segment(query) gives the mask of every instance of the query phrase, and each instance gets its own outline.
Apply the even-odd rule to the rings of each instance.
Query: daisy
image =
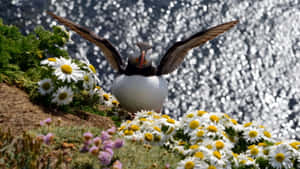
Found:
[[[222,130],[224,130],[224,127],[221,125],[205,125],[206,133],[207,136],[215,138],[218,137],[222,137]]]
[[[247,152],[246,150],[247,155],[248,155],[253,158],[255,158],[261,155],[262,153],[262,149],[258,147],[255,145],[251,145],[250,147],[249,145]]]
[[[134,132],[131,133],[133,134],[129,133],[130,134],[132,135],[126,135],[125,134],[125,139],[130,140],[133,142],[144,143],[145,142],[144,139],[144,134],[139,131],[137,132],[132,133]]]
[[[291,168],[293,164],[291,160],[291,153],[288,147],[288,145],[284,144],[279,144],[281,145],[274,146],[274,148],[270,150],[269,158],[270,158],[269,162],[271,166],[277,169],[287,168]]]
[[[211,154],[211,150],[210,150],[203,146],[201,146],[193,152],[193,156],[199,159],[200,160],[206,160],[208,159],[210,154]]]
[[[78,65],[74,63],[73,64],[71,59],[60,58],[57,62],[57,64],[53,67],[55,68],[54,75],[57,76],[58,79],[63,81],[63,82],[67,81],[69,83],[72,81],[78,82],[76,81],[84,79],[83,78],[83,71],[81,71]]]
[[[94,88],[96,84],[95,85],[95,81],[94,79],[90,73],[85,73],[83,76],[83,85],[84,89],[87,89],[85,90],[90,89],[94,89]]]
[[[239,165],[243,165],[250,166],[255,164],[255,161],[251,158],[244,154],[241,154],[237,156],[237,162]]]
[[[200,140],[201,140],[205,137],[206,131],[205,129],[198,129],[189,134],[190,136],[190,142],[193,144],[199,141]]]
[[[46,79],[44,79],[38,82],[39,88],[40,89],[38,89],[41,95],[44,95],[49,93],[52,92],[53,88],[54,88],[53,85],[52,80],[48,78]]]
[[[258,141],[262,138],[261,130],[258,129],[253,127],[248,127],[244,130],[243,135],[244,139],[251,143],[254,143]]]
[[[208,163],[216,167],[217,169],[222,168],[225,166],[226,166],[226,164],[230,163],[230,160],[234,157],[231,155],[231,151],[229,150],[223,149],[225,150],[211,150],[209,155],[208,153],[208,160],[206,161],[210,162]]]
[[[73,92],[71,88],[64,86],[65,87],[60,87],[57,91],[53,96],[52,102],[57,103],[59,105],[64,105],[68,104],[72,101],[73,97]]]
[[[88,67],[88,69],[91,73],[96,74],[96,70],[94,66],[91,64],[89,64]]]
[[[191,122],[193,120],[205,121],[203,119],[203,114],[204,116],[207,112],[206,111],[202,111],[198,110],[199,111],[192,111],[187,113],[183,115],[182,119],[179,121],[181,121],[181,125],[187,124]]]
[[[151,144],[154,140],[154,134],[150,132],[146,132],[145,134],[144,132],[144,139],[146,143],[150,143]]]
[[[43,65],[54,66],[57,64],[58,58],[54,58],[50,57],[51,58],[48,58],[44,60],[41,61],[42,66]]]
[[[200,127],[200,121],[197,119],[195,119],[190,121],[183,126],[185,126],[184,129],[184,134],[191,133],[196,130],[197,130],[198,127]]]
[[[166,139],[163,134],[158,132],[154,132],[153,134],[154,136],[154,140],[153,144],[156,145],[162,146],[165,142]]]
[[[298,150],[300,149],[300,141],[291,140],[291,141],[288,142],[288,143],[293,149]]]
[[[189,154],[187,153],[189,152],[185,151],[184,146],[178,145],[176,146],[174,146],[172,147],[173,151],[178,153],[182,155],[184,155]]]
[[[193,157],[189,157],[179,162],[178,167],[175,169],[199,169],[208,167],[208,165],[206,163],[202,162],[200,162],[197,158]]]
[[[100,94],[100,103],[105,105],[109,107],[112,107],[113,105],[112,101],[115,100],[113,96],[109,93],[107,93],[102,90]]]

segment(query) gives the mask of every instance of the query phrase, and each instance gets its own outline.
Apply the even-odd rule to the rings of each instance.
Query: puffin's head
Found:
[[[138,56],[133,56],[129,57],[129,63],[132,65],[134,65],[139,68],[144,68],[150,66],[151,66],[152,62],[152,60],[148,57],[146,57],[146,54],[148,50],[152,48],[149,44],[141,42],[139,42],[135,44],[139,47],[140,51],[140,55]]]

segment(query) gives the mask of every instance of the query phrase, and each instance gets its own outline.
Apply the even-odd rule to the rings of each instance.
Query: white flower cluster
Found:
[[[83,92],[87,94],[91,98],[95,96],[99,96],[100,103],[110,106],[115,106],[119,105],[119,103],[114,96],[108,93],[104,92],[102,88],[97,85],[96,74],[96,70],[93,65],[90,64],[83,61],[78,61],[61,57],[59,58],[49,58],[41,61],[41,65],[45,65],[48,71],[47,74],[48,78],[46,78],[38,82],[39,88],[39,93],[42,95],[50,95],[52,103],[56,103],[58,105],[67,105],[73,101],[74,95],[79,95]]]
[[[147,143],[153,145],[162,145],[168,141],[171,136],[175,133],[175,130],[179,124],[176,120],[173,119],[166,115],[161,115],[155,112],[151,111],[141,111],[137,113],[133,121],[128,120],[122,124],[120,128],[119,129],[119,134],[123,136],[127,139],[132,141],[141,142]]]
[[[194,111],[187,113],[178,121],[175,120],[166,115],[161,115],[151,111],[142,111],[137,113],[135,118],[131,121],[124,122],[119,129],[119,134],[130,140],[155,145],[164,146],[182,155],[184,159],[178,163],[177,169],[223,169],[239,168],[239,167],[252,169],[265,168],[286,169],[294,167],[300,163],[300,141],[286,141],[278,142],[272,137],[270,132],[265,127],[254,122],[249,122],[242,125],[224,113],[211,113],[204,111]]]

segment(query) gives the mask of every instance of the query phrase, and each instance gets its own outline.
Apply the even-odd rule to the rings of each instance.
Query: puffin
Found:
[[[191,36],[184,40],[174,43],[161,58],[158,66],[154,66],[152,59],[147,56],[147,52],[153,47],[144,42],[135,43],[141,52],[137,57],[132,55],[128,57],[127,64],[125,64],[116,48],[106,39],[99,36],[92,31],[85,27],[77,24],[65,18],[58,16],[53,13],[48,11],[47,13],[59,22],[78,34],[85,39],[91,42],[99,47],[112,68],[119,74],[114,80],[111,87],[112,94],[116,97],[119,102],[121,107],[130,112],[134,113],[143,110],[148,110],[160,113],[162,110],[163,104],[168,95],[168,87],[167,82],[162,76],[171,73],[178,68],[183,61],[185,57],[190,50],[203,44],[215,38],[221,34],[235,26],[239,22],[236,20],[221,24],[199,32]]]

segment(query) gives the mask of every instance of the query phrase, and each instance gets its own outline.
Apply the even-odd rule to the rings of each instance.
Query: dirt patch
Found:
[[[53,121],[57,121],[59,118],[62,120],[61,124],[71,126],[69,125],[84,126],[92,126],[106,129],[115,126],[113,122],[110,118],[97,115],[85,112],[81,112],[79,116],[72,114],[67,114],[59,111],[53,110],[48,110],[41,106],[33,104],[29,99],[28,95],[20,89],[13,86],[9,86],[4,83],[0,83],[0,128],[5,129],[11,129],[11,131],[17,135],[23,132],[24,130],[33,129],[39,126],[39,122],[47,118],[51,117]]]

